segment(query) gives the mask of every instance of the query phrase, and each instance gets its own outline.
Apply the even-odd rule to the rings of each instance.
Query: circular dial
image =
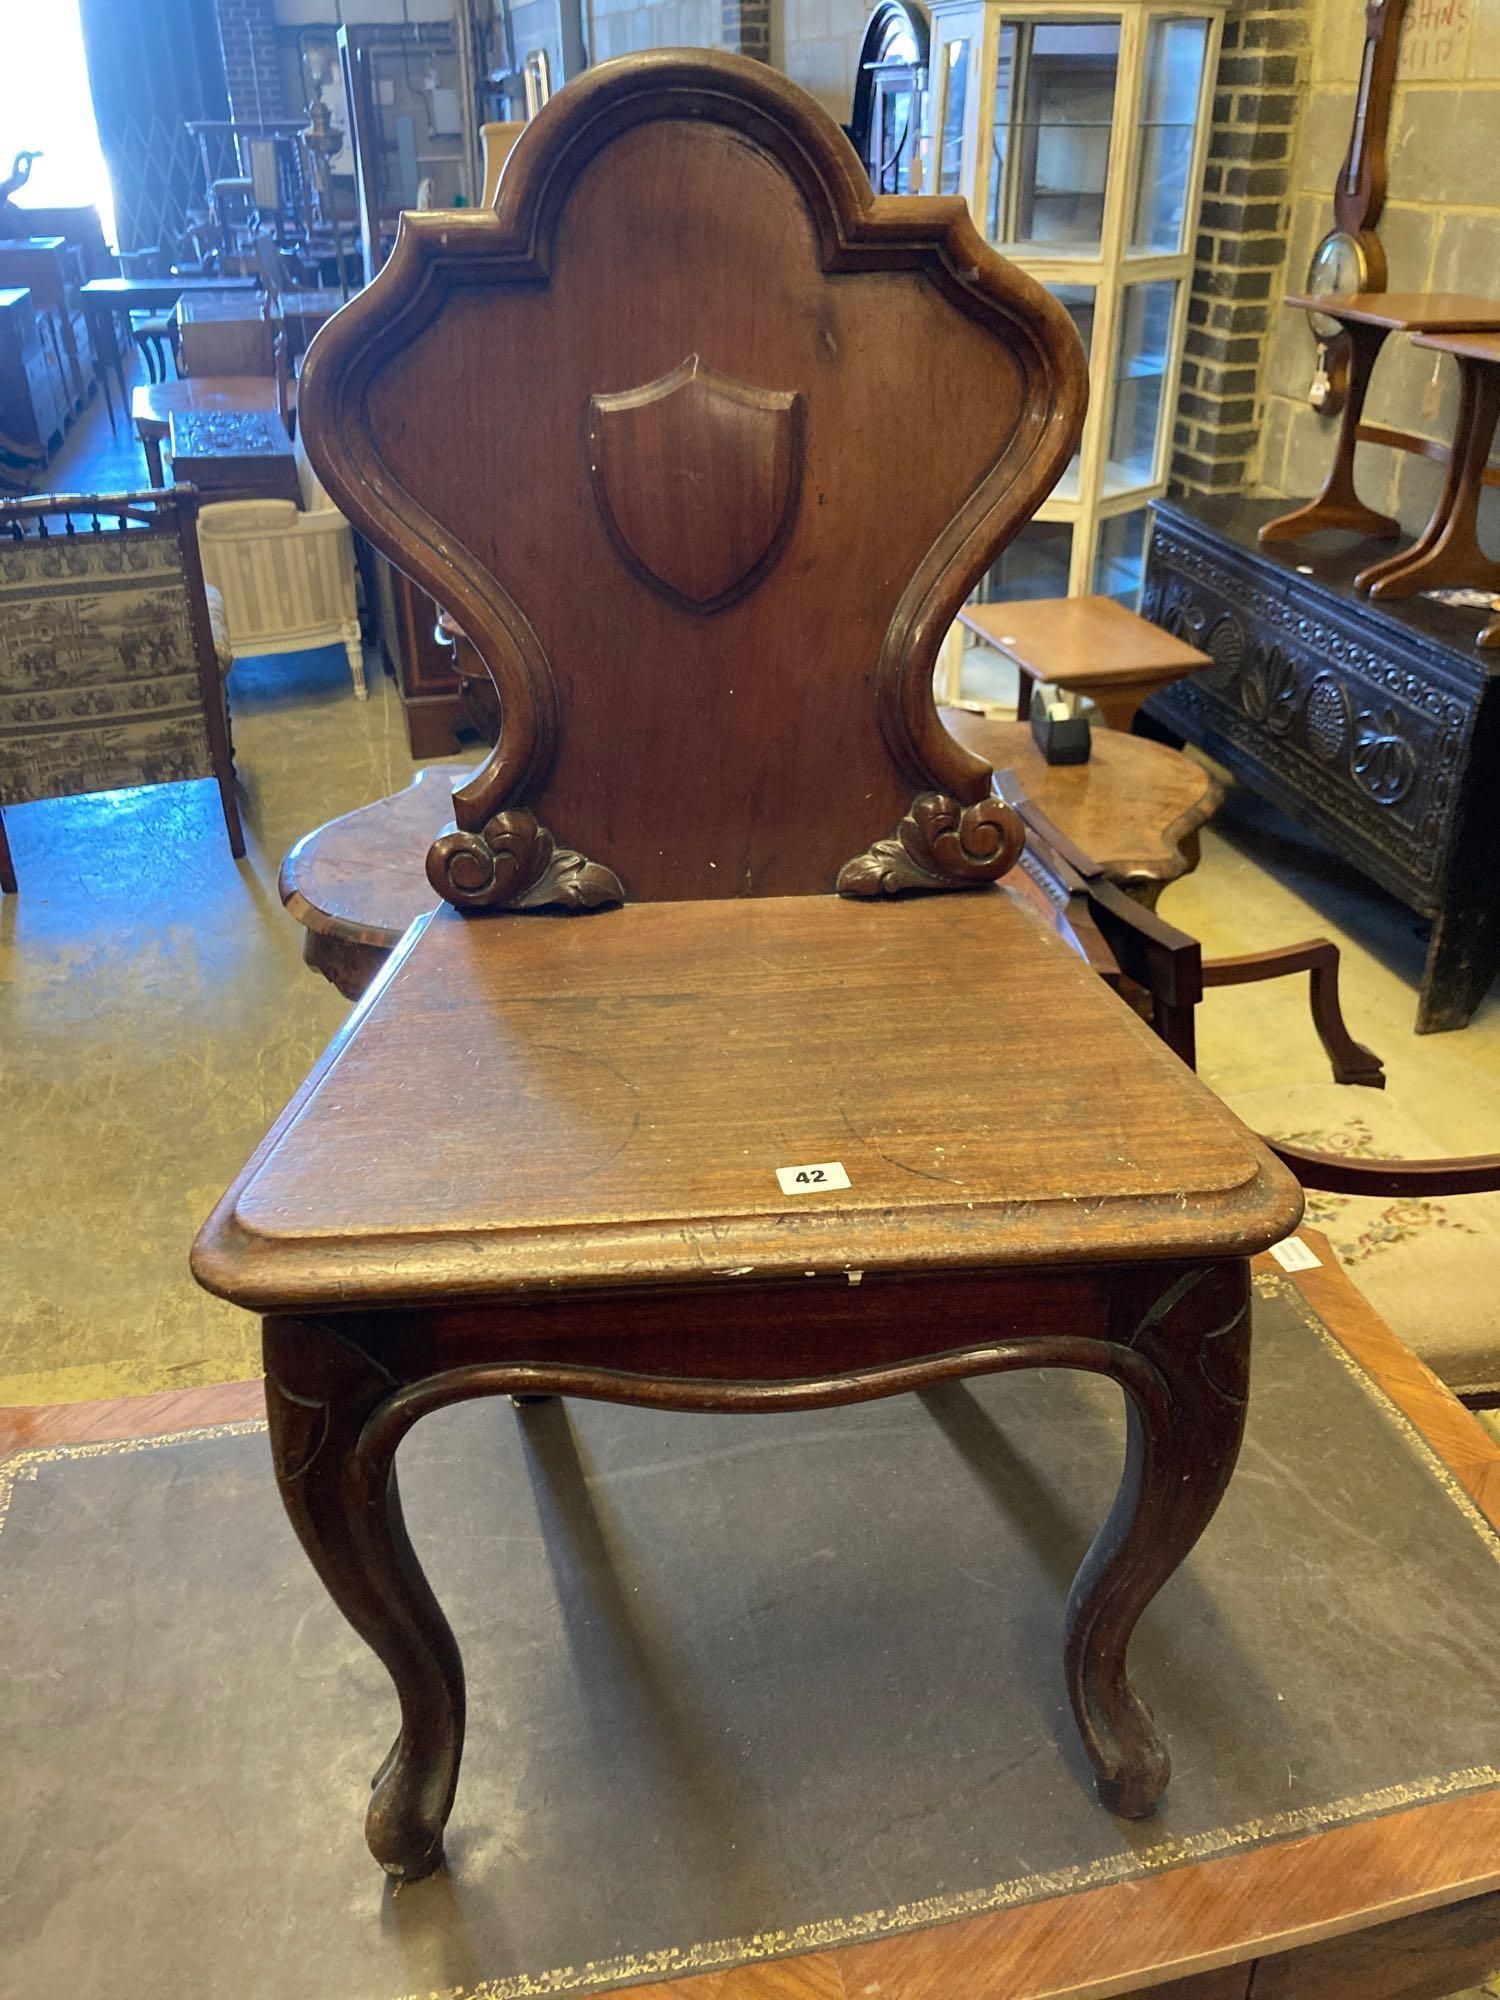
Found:
[[[1307,291],[1313,295],[1347,295],[1366,290],[1370,271],[1368,255],[1358,237],[1341,230],[1335,230],[1326,235],[1314,253],[1308,270]],[[1338,323],[1324,315],[1314,313],[1309,316],[1318,339],[1325,341],[1335,338],[1341,330]]]

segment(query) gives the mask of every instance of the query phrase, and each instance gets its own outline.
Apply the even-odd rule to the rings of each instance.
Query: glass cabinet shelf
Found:
[[[932,13],[930,95],[939,189],[964,194],[987,241],[1042,282],[1073,319],[1089,365],[1090,406],[1079,448],[1040,513],[992,567],[978,593],[986,597],[1104,593],[1133,603],[1143,554],[1147,502],[1164,490],[1176,401],[1212,88],[1225,9],[1222,0],[1175,6],[1163,0],[1058,0],[1028,7],[1011,0],[936,0]]]

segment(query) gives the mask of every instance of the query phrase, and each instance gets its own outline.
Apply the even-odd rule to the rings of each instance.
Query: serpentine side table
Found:
[[[1347,530],[1375,540],[1394,540],[1401,534],[1399,522],[1368,507],[1358,497],[1353,480],[1356,443],[1366,441],[1419,452],[1430,449],[1430,442],[1402,430],[1362,423],[1364,405],[1376,359],[1389,332],[1453,333],[1500,328],[1500,300],[1448,293],[1420,294],[1372,293],[1334,296],[1288,295],[1285,305],[1337,320],[1350,342],[1348,383],[1333,460],[1324,487],[1314,499],[1265,523],[1258,532],[1261,544],[1288,541],[1325,529]]]

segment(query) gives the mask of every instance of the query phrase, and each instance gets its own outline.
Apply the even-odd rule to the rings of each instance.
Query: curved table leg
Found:
[[[387,1873],[404,1880],[419,1879],[442,1863],[442,1832],[452,1806],[464,1736],[466,1692],[458,1646],[411,1547],[404,1524],[394,1464],[395,1437],[374,1450],[362,1438],[368,1419],[396,1386],[391,1377],[347,1336],[314,1321],[269,1317],[263,1325],[267,1404],[276,1481],[289,1518],[316,1571],[345,1617],[386,1666],[398,1695],[402,1727],[375,1779],[365,1825],[368,1845]]]
[[[1237,1263],[1177,1268],[1163,1290],[1160,1270],[1120,1279],[1121,1325],[1114,1339],[1148,1363],[1160,1381],[1160,1395],[1149,1395],[1124,1375],[1128,1423],[1125,1467],[1115,1504],[1080,1567],[1068,1600],[1064,1661],[1069,1694],[1103,1804],[1125,1818],[1149,1815],[1170,1779],[1171,1757],[1127,1677],[1126,1652],[1141,1613],[1195,1545],[1218,1506],[1235,1464],[1243,1432],[1248,1376],[1250,1320],[1249,1265]]]
[[[1444,486],[1432,518],[1418,543],[1398,558],[1370,566],[1356,575],[1355,586],[1377,600],[1404,598],[1433,587],[1453,585],[1500,590],[1500,564],[1483,554],[1477,538],[1477,521],[1483,478],[1500,414],[1500,368],[1467,356],[1458,356],[1462,392]]]
[[[1346,327],[1351,347],[1348,390],[1332,464],[1322,491],[1315,499],[1261,526],[1257,536],[1262,545],[1294,540],[1304,535],[1326,529],[1350,531],[1377,540],[1396,539],[1400,533],[1399,522],[1372,509],[1359,499],[1354,485],[1354,462],[1360,420],[1374,365],[1388,329],[1351,322]]]

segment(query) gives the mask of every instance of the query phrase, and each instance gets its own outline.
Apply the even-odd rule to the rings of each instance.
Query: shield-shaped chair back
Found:
[[[997,834],[960,810],[989,798],[989,771],[940,728],[930,688],[935,655],[960,603],[1065,467],[1082,421],[1087,371],[1069,319],[1043,290],[986,248],[959,198],[874,198],[848,141],[810,97],[763,65],[709,52],[677,51],[610,63],[566,87],[529,126],[508,161],[492,211],[406,215],[388,266],[314,341],[299,403],[309,454],[338,506],[466,629],[497,682],[504,724],[492,758],[455,799],[456,832],[437,842],[429,873],[452,902],[494,906],[831,892],[838,882],[913,887],[879,862],[899,822],[908,862],[938,885],[979,876]]]

